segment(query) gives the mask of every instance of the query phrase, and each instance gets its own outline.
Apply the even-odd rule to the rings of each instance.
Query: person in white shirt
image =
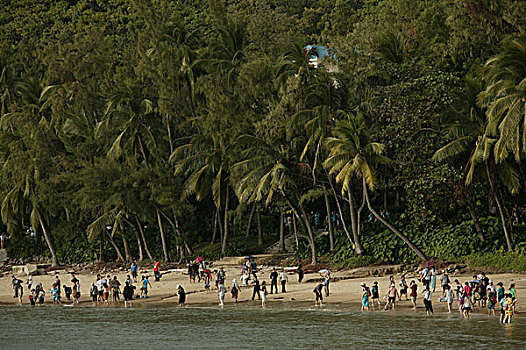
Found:
[[[282,288],[282,293],[286,293],[286,289],[285,287],[288,280],[287,274],[285,272],[283,268],[281,271],[280,277]]]
[[[426,287],[424,291],[422,292],[424,297],[424,303],[427,315],[434,315],[432,304],[432,293],[429,288],[430,287]]]

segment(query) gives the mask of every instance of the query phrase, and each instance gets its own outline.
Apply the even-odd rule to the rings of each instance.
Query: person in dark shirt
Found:
[[[302,264],[299,264],[297,269],[298,279],[298,283],[301,283],[304,277],[304,272],[302,266]]]
[[[128,282],[127,281],[123,291],[123,294],[125,302],[125,307],[127,307],[129,302],[130,306],[131,306],[131,301],[133,300],[134,290],[137,288]]]
[[[186,301],[186,293],[182,286],[180,285],[178,285],[177,288],[177,293],[179,297],[179,306],[184,306]]]
[[[270,293],[270,294],[274,294],[273,293],[274,288],[277,295],[278,293],[278,283],[277,285],[278,274],[275,268],[273,268],[273,270],[270,275],[271,284]]]
[[[256,295],[258,296],[258,300],[261,300],[260,289],[260,284],[258,279],[256,275],[254,273],[254,279],[252,283],[254,284],[253,291],[252,300],[254,300]]]
[[[323,283],[319,283],[314,289],[313,292],[314,292],[316,297],[315,302],[315,307],[317,304],[319,300],[319,305],[322,306],[323,296],[322,289],[323,291]]]

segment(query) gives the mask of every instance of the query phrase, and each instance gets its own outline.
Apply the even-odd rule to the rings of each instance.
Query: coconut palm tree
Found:
[[[410,239],[395,228],[381,216],[380,216],[372,206],[368,194],[368,188],[373,191],[377,182],[375,165],[388,163],[389,159],[383,156],[385,145],[373,141],[371,137],[371,133],[364,120],[361,114],[351,115],[350,113],[347,120],[338,121],[334,129],[332,137],[327,138],[326,144],[330,152],[329,156],[324,163],[330,174],[336,174],[336,181],[342,183],[343,187],[342,191],[350,191],[350,184],[353,177],[357,176],[362,179],[363,192],[368,208],[375,217],[386,226],[408,245],[419,258],[423,260],[428,260],[423,252],[412,243]],[[361,244],[357,235],[354,237],[356,245]],[[363,252],[363,246],[358,250]]]
[[[451,141],[437,151],[432,158],[436,161],[452,161],[458,158],[462,159],[464,163],[463,170],[465,185],[470,185],[476,172],[481,168],[477,165],[483,163],[490,186],[490,197],[496,202],[508,248],[511,251],[511,243],[505,218],[504,210],[499,197],[497,187],[498,179],[508,188],[511,193],[517,193],[521,187],[519,173],[515,168],[512,160],[508,157],[496,166],[494,158],[493,147],[496,141],[486,134],[488,122],[484,108],[478,107],[476,99],[483,90],[483,82],[478,79],[467,79],[464,91],[459,97],[457,102],[442,115],[443,123],[447,130],[447,138]],[[479,225],[477,229],[480,239],[484,239]],[[474,213],[470,213],[476,224]],[[468,206],[472,212],[472,208]]]
[[[307,217],[307,213],[301,200],[299,177],[309,174],[311,170],[310,165],[299,162],[299,148],[301,144],[299,138],[279,144],[271,140],[249,135],[240,136],[239,141],[243,148],[239,161],[232,166],[232,170],[235,175],[235,190],[240,202],[252,202],[263,201],[268,205],[275,194],[280,194],[290,207],[307,234],[307,239],[311,249],[311,258],[314,265],[317,261],[317,250],[314,238],[314,231]]]
[[[516,160],[520,160],[526,150],[526,36],[521,37],[508,40],[498,54],[487,61],[484,68],[484,78],[486,82],[486,89],[479,94],[479,102],[482,107],[486,107],[488,117],[487,134],[498,138],[494,148],[496,162],[502,162],[511,153],[515,156]]]

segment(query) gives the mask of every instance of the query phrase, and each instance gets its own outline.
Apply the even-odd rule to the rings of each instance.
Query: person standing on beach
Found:
[[[129,280],[127,280],[125,284],[125,286],[123,290],[123,294],[125,307],[128,307],[128,303],[131,307],[131,301],[133,300],[134,294],[134,290],[137,288],[131,284]]]
[[[429,287],[431,276],[430,271],[428,267],[426,267],[422,270],[421,275],[421,281],[423,284],[424,288]]]
[[[411,280],[409,288],[410,288],[410,292],[411,300],[413,306],[412,310],[416,309],[417,292],[418,287],[417,283],[413,280]]]
[[[402,299],[402,295],[404,295],[405,296],[405,300],[408,300],[407,290],[408,288],[407,283],[405,279],[405,276],[402,275],[399,283],[400,287],[399,300],[400,302]]]
[[[260,283],[258,279],[256,274],[254,272],[254,279],[252,283],[254,284],[253,289],[252,301],[253,300],[254,300],[256,295],[258,296],[258,300],[261,300],[260,289]]]
[[[61,283],[58,273],[55,277],[55,284],[56,284],[58,289],[57,293],[58,299],[60,302],[61,294],[60,296],[61,292]]]
[[[323,288],[323,283],[319,283],[314,289],[313,291],[315,294],[316,299],[315,300],[315,307],[319,301],[319,306],[322,306],[323,298],[323,292],[322,294]]]
[[[371,305],[374,311],[374,305],[375,301],[376,301],[379,308],[381,307],[381,304],[379,294],[379,290],[378,283],[376,280],[373,284],[373,285],[371,288]]]
[[[131,274],[134,283],[137,283],[138,273],[138,267],[135,261],[133,261],[131,266],[130,269]]]
[[[511,293],[510,293],[505,294],[505,295],[503,307],[504,311],[504,317],[502,321],[502,323],[511,323],[512,317],[514,313],[514,305],[515,301],[514,301]]]
[[[266,305],[267,296],[268,292],[267,291],[266,283],[264,280],[261,285],[262,301],[262,307],[265,307]],[[237,303],[237,300],[236,301]]]
[[[14,274],[12,277],[12,288],[14,292],[14,294],[13,298],[19,298],[19,294],[23,294],[23,290],[22,281],[18,279]]]
[[[278,273],[274,267],[269,277],[271,282],[270,293],[271,294],[273,294],[274,288],[277,295],[278,293],[278,282],[277,284],[278,277]]]
[[[238,302],[239,288],[238,284],[237,283],[236,279],[234,279],[232,284],[231,293],[232,297],[235,301],[236,304]]]
[[[430,272],[430,289],[434,294],[436,287],[436,271],[434,267],[431,267]]]
[[[55,283],[54,283],[50,291],[51,296],[52,296],[53,303],[54,305],[58,303],[59,304],[61,303],[59,295],[59,289],[57,284]]]
[[[443,296],[445,296],[446,292],[446,287],[449,286],[450,280],[448,275],[446,271],[442,269],[442,273],[440,277],[441,287],[442,285]]]
[[[226,278],[226,272],[225,272],[223,267],[221,267],[219,271],[217,276],[219,285],[220,284],[222,284],[224,285]]]
[[[93,305],[99,304],[98,303],[98,299],[99,295],[98,290],[98,286],[94,283],[92,283],[90,291],[90,294],[92,298]]]
[[[469,319],[470,317],[470,315],[469,315],[472,308],[472,301],[470,297],[468,296],[466,292],[464,292],[463,295],[463,303],[462,307],[464,318]]]
[[[493,315],[494,317],[495,313],[495,306],[497,302],[497,297],[495,287],[492,282],[493,281],[489,280],[487,288],[487,296],[488,300],[487,302],[488,310],[488,314],[489,316]]]
[[[180,285],[178,285],[177,288],[177,294],[179,298],[178,304],[180,305],[178,306],[184,306],[186,301],[186,293],[182,286]]]
[[[226,289],[224,285],[225,284],[219,283],[218,287],[219,291],[219,298],[220,302],[219,304],[221,307],[224,306],[224,300],[226,293]]]
[[[141,298],[147,298],[148,296],[148,286],[152,287],[148,279],[148,276],[142,276],[141,285]]]
[[[427,316],[428,315],[434,315],[432,304],[432,293],[429,287],[426,287],[424,291],[423,292],[424,300],[424,304]]]
[[[361,311],[365,311],[363,310],[369,311],[369,298],[371,293],[370,293],[369,289],[366,285],[365,283],[361,283],[362,291],[361,307]]]
[[[112,299],[114,303],[118,303],[120,299],[120,287],[121,283],[118,281],[117,276],[114,276],[114,278],[111,282],[111,285],[113,293],[113,299]]]
[[[297,269],[298,279],[298,283],[301,284],[304,277],[304,272],[302,266],[302,264],[299,264]]]
[[[324,275],[324,282],[325,296],[328,297],[329,295],[329,285],[331,277],[330,275],[330,271],[326,271]]]
[[[287,274],[285,272],[283,268],[282,268],[280,276],[281,283],[282,289],[282,293],[286,293],[286,284],[288,280]]]
[[[453,292],[448,283],[445,287],[445,298],[448,308],[448,313],[451,313],[453,300]]]
[[[397,301],[398,293],[396,286],[393,282],[389,287],[388,292],[388,299],[385,306],[384,310],[391,309],[395,309],[395,305]]]
[[[462,309],[463,301],[463,287],[461,283],[460,283],[458,279],[456,279],[454,280],[455,286],[455,292],[458,304],[458,308],[461,315],[463,313]]]
[[[160,265],[159,261],[155,261],[153,270],[154,272],[154,274],[155,282],[159,282],[161,277],[160,271]]]

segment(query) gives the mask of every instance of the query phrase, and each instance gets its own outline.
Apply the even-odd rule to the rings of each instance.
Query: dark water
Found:
[[[501,349],[526,349],[526,319],[515,318],[512,325],[500,325],[497,318],[489,318],[485,315],[474,315],[471,320],[461,320],[458,314],[441,314],[429,319],[422,313],[411,313],[406,311],[362,313],[344,312],[332,309],[316,309],[303,306],[298,309],[204,308],[106,308],[46,306],[40,307],[18,307],[2,306],[0,310],[0,349],[139,349],[143,350],[166,349],[346,349],[364,346],[371,348],[410,349],[434,349],[475,347],[481,349],[497,346]]]

